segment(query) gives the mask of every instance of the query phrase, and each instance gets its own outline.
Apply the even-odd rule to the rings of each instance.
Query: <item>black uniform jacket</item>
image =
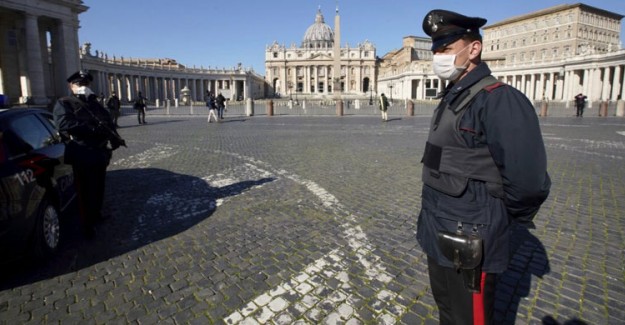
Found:
[[[418,219],[417,239],[423,250],[442,266],[453,267],[452,263],[443,256],[437,244],[437,235],[439,231],[457,232],[458,221],[462,221],[464,234],[475,232],[484,240],[484,257],[482,270],[489,273],[500,273],[506,269],[509,261],[509,226],[511,222],[531,222],[549,193],[551,183],[547,170],[547,160],[542,135],[534,107],[524,94],[510,86],[504,84],[488,91],[484,90],[477,94],[464,110],[459,126],[462,136],[469,147],[482,147],[487,146],[502,176],[504,197],[500,199],[490,194],[484,182],[470,179],[466,190],[457,197],[442,193],[424,184],[422,191],[422,207]],[[463,91],[492,73],[485,63],[481,63],[456,84],[450,84],[445,91],[444,99],[449,103]]]
[[[59,131],[67,141],[65,156],[66,163],[71,164],[80,164],[87,165],[100,164],[108,165],[111,157],[111,149],[107,146],[110,136],[110,130],[114,130],[114,126],[110,115],[107,110],[98,103],[95,96],[92,96],[87,100],[82,96],[70,96],[59,99],[55,105],[53,112],[55,122]],[[72,139],[67,139],[70,135]]]

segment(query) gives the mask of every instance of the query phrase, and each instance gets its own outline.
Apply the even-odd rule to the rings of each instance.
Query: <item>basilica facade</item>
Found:
[[[269,85],[270,96],[313,98],[332,98],[339,93],[344,98],[360,97],[364,96],[375,90],[376,72],[376,48],[372,43],[366,40],[355,46],[340,46],[340,16],[337,8],[335,19],[335,30],[326,24],[321,9],[317,10],[314,23],[305,31],[301,44],[297,47],[294,43],[287,47],[276,42],[266,48],[265,55],[265,78]]]

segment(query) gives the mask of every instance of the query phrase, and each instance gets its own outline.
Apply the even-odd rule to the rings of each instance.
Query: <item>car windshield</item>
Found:
[[[50,144],[53,140],[53,136],[36,115],[23,115],[11,121],[9,130],[6,130],[3,137],[8,148],[11,156],[16,156],[27,153],[34,149],[39,149]]]

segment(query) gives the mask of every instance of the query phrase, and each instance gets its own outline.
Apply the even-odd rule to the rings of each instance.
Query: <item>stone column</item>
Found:
[[[98,71],[97,73],[99,81],[99,92],[97,93],[98,97],[101,93],[106,97],[109,93],[109,87],[108,82],[107,73],[103,71]]]
[[[619,95],[621,96],[621,99],[623,99],[622,92],[620,95],[619,92],[621,85],[620,74],[621,76],[621,66],[615,66],[614,70],[614,74],[612,80],[612,95],[610,99],[614,101],[617,100]]]
[[[180,78],[175,78],[174,80],[173,78],[172,89],[172,93],[174,100],[177,99],[179,99],[180,95],[179,90],[180,92],[181,87],[180,86]]]
[[[540,73],[539,79],[538,82],[536,89],[536,93],[534,97],[535,100],[541,100],[544,98],[545,94],[544,89],[545,91],[545,83],[546,83],[545,79],[545,75],[544,73]]]
[[[599,100],[601,99],[601,93],[602,89],[601,84],[602,83],[600,69],[596,67],[594,67],[591,72],[591,78],[592,78],[589,83],[589,90],[588,94],[589,101],[592,97],[592,99]],[[587,108],[591,108],[591,104],[589,104]]]
[[[556,92],[554,96],[554,100],[562,100],[563,98],[564,83],[563,85],[564,78],[564,75],[558,74],[558,78],[554,80],[556,87]]]
[[[162,98],[164,101],[168,99],[169,97],[168,84],[167,79],[166,77],[162,77],[161,80],[161,88]]]
[[[624,72],[622,77],[620,77],[620,82],[622,86],[620,94],[621,98],[621,100],[625,100],[625,72]]]
[[[583,71],[583,75],[582,90],[583,94],[587,95],[589,103],[592,100],[590,94],[591,96],[590,90],[591,82],[587,79],[591,78],[592,74],[590,70],[588,69],[584,69]]]
[[[573,71],[565,71],[564,83],[563,88],[563,93],[562,97],[566,102],[566,107],[568,108],[570,104],[570,95],[572,91],[573,77]]]
[[[530,77],[530,86],[527,92],[527,95],[530,100],[534,100],[535,98],[536,80],[536,75],[532,73]]]
[[[124,75],[123,77],[123,81],[125,85],[125,94],[128,101],[132,101],[134,99],[133,94],[131,78],[132,77],[128,75]]]
[[[123,87],[123,82],[120,75],[116,74],[114,76],[115,92],[118,96],[120,99],[120,101],[123,100],[123,91],[122,93]]]
[[[554,88],[554,81],[555,75],[553,72],[549,72],[549,77],[546,83],[545,92],[544,97],[549,100],[553,100],[554,98],[553,90]]]
[[[22,91],[23,96],[31,97],[32,104],[47,104],[47,100],[45,96],[45,92],[43,62],[47,62],[48,59],[44,60],[42,54],[42,46],[37,16],[30,14],[25,14],[26,43],[27,53],[28,74],[27,79],[27,85],[28,89]],[[22,101],[27,100],[24,97]]]
[[[604,73],[603,75],[603,79],[602,81],[603,85],[600,99],[603,100],[609,100],[610,92],[610,72],[611,68],[609,66],[602,69]]]
[[[312,75],[314,79],[312,79],[313,81],[311,86],[313,87],[314,91],[310,92],[314,94],[319,92],[319,87],[317,87],[319,84],[319,68],[318,66],[314,66],[312,67],[313,71],[313,75]]]
[[[78,35],[78,21],[61,21],[59,28],[59,48],[61,48],[60,58],[57,63],[62,66],[57,69],[62,76],[58,76],[56,81],[66,85],[66,78],[81,68],[79,52],[79,46],[77,37]]]

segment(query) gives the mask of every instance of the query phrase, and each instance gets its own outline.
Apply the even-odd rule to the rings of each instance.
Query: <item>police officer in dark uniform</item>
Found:
[[[112,151],[125,144],[125,142],[116,131],[114,124],[108,111],[98,102],[98,98],[89,87],[94,78],[88,72],[78,71],[70,76],[67,80],[72,95],[58,99],[53,110],[55,123],[66,143],[65,162],[72,165],[77,193],[81,227],[84,234],[87,238],[93,238],[95,234],[95,223],[102,218],[101,210],[103,203],[106,170],[112,155]]]
[[[547,170],[546,154],[537,116],[531,103],[523,93],[493,77],[487,64],[481,61],[482,41],[479,29],[486,23],[486,19],[466,16],[446,10],[432,10],[425,17],[422,24],[423,31],[432,38],[433,68],[438,77],[449,82],[441,96],[441,101],[433,116],[424,154],[422,159],[423,169],[422,207],[418,219],[417,240],[428,257],[428,268],[433,297],[438,305],[441,324],[457,324],[492,323],[495,281],[497,274],[505,271],[509,261],[509,227],[515,222],[526,224],[530,223],[549,194],[551,183]]]
[[[116,128],[119,128],[118,121],[120,115],[121,103],[121,102],[116,93],[113,91],[108,99],[106,103],[107,108],[108,108],[110,113],[112,116],[113,122]]]

